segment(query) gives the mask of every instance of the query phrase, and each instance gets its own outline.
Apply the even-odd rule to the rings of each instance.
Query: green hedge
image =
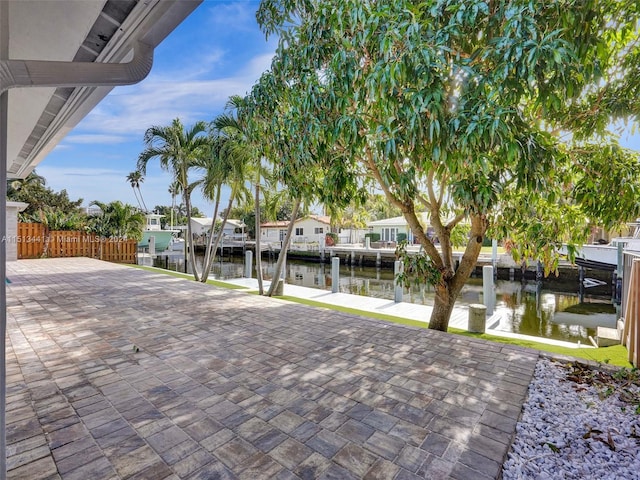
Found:
[[[380,234],[378,233],[367,233],[366,235],[365,233],[365,238],[370,238],[370,242],[376,242],[380,240]]]

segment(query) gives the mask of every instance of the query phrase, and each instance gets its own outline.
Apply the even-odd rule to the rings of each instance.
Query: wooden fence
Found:
[[[137,240],[103,239],[95,235],[79,231],[49,231],[44,225],[37,223],[19,223],[17,240],[18,246],[18,258],[23,259],[47,257],[51,258],[72,257],[88,257],[112,262],[133,264],[137,263]]]

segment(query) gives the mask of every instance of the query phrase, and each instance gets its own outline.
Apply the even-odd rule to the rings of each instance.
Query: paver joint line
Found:
[[[45,479],[108,478],[358,478],[362,479],[461,478],[476,473],[479,478],[498,478],[533,371],[534,353],[514,348],[503,348],[478,340],[455,339],[443,333],[392,324],[223,289],[128,267],[82,258],[11,261],[7,268],[13,282],[7,286],[7,427],[9,478]]]

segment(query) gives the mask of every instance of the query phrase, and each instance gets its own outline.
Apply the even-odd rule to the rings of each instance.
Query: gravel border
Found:
[[[596,479],[601,480],[640,479],[640,415],[636,414],[636,406],[623,401],[620,397],[620,388],[613,388],[614,392],[605,396],[601,388],[566,379],[569,372],[566,364],[541,357],[537,362],[536,369],[516,432],[515,437],[503,466],[502,480],[553,479],[575,480]],[[640,394],[640,385],[636,382],[630,386],[624,386],[634,394]]]

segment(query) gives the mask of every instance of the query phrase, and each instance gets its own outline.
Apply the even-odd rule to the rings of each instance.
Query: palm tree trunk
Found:
[[[215,232],[215,223],[217,216],[219,207],[221,191],[221,187],[219,185],[217,188],[211,227],[210,227],[205,250],[205,254],[203,266],[203,272],[201,278],[201,282],[205,283],[207,280],[213,260],[211,257],[212,255],[211,249]],[[218,237],[222,234],[222,230],[224,227],[222,228],[217,236]],[[216,249],[217,247],[218,240],[216,241]],[[215,258],[215,252],[214,255]]]
[[[271,297],[274,293],[281,274],[282,267],[286,259],[294,225],[301,202],[301,201],[298,197],[294,205],[286,235],[281,249],[278,258],[275,268],[270,287],[266,295]]]
[[[208,276],[211,266],[215,260],[215,257],[219,243],[230,213],[233,203],[235,194],[233,190],[229,200],[229,202],[222,221],[220,232],[217,236],[212,250],[212,257],[210,262],[207,267],[206,274]],[[202,282],[206,282],[205,272],[203,276]]]
[[[142,205],[138,197],[138,195],[136,191],[136,189],[134,185],[132,185],[133,192],[139,207],[142,209]]]
[[[146,203],[144,202],[140,187],[138,185],[138,189],[140,200],[141,203],[144,208],[145,213],[149,211],[148,210],[146,206]]]
[[[185,241],[185,249],[188,248],[189,260],[191,263],[194,277],[195,281],[199,281],[199,277],[195,260],[195,251],[193,243],[192,233],[190,220],[191,216],[191,212],[190,193],[188,188],[184,188],[184,198],[186,211],[187,221],[187,238]],[[186,262],[186,255],[185,260]]]
[[[261,248],[260,239],[261,235],[260,224],[260,192],[259,173],[255,188],[255,252],[256,262],[255,260],[259,295],[264,295],[264,290],[262,274]]]

